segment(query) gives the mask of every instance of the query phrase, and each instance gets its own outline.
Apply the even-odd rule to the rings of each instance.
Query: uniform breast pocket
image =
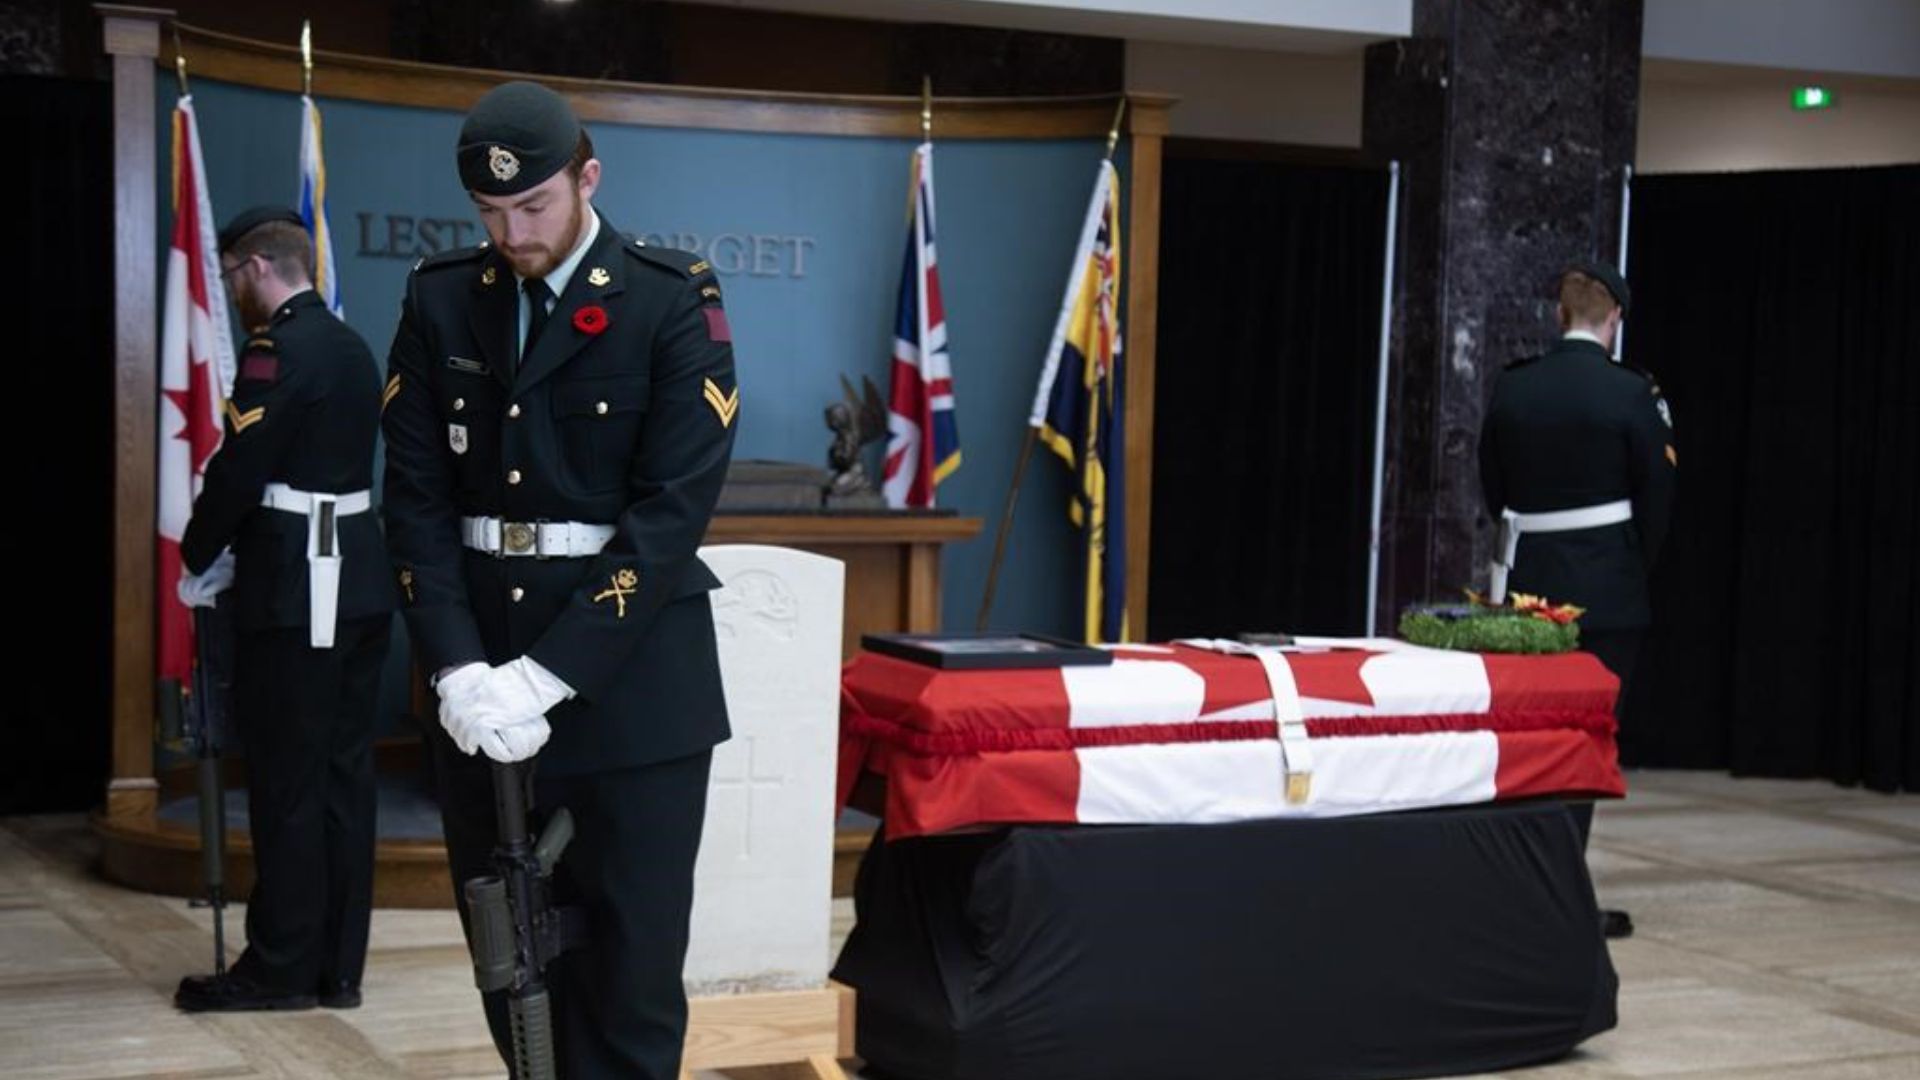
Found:
[[[617,488],[624,482],[637,447],[648,398],[647,378],[628,375],[578,379],[554,385],[552,402],[555,422],[559,432],[569,478],[583,491],[600,492]]]
[[[456,369],[448,372],[440,381],[438,392],[446,445],[456,464],[456,474],[464,488],[483,491],[498,477],[500,456],[499,435],[501,392],[496,382],[486,375],[465,373]]]

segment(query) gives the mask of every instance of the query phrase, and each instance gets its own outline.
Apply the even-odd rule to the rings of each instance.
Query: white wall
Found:
[[[1360,146],[1363,67],[1360,50],[1330,55],[1210,47],[1133,40],[1126,44],[1126,84],[1130,89],[1170,93],[1181,99],[1169,116],[1174,136],[1271,142],[1336,147]]]
[[[693,0],[713,5],[910,22],[938,22],[1231,47],[1248,46],[1296,51],[1338,51],[1411,33],[1413,0]]]
[[[1649,63],[1644,71],[1636,158],[1641,173],[1734,171],[1920,163],[1920,80],[1896,80],[1748,70],[1703,72],[1695,66]],[[1790,107],[1793,87],[1817,83],[1836,93],[1837,106],[1828,110],[1797,112]]]
[[[1920,79],[1920,0],[1646,0],[1642,52],[1649,59],[1694,61]]]

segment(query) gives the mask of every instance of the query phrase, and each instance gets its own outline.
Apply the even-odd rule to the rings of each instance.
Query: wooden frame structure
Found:
[[[302,91],[299,50],[172,23],[171,10],[98,3],[113,80],[115,251],[115,503],[111,774],[96,828],[112,848],[149,839],[162,848],[179,844],[157,827],[160,791],[153,740],[155,708],[155,453],[158,358],[156,162],[155,66],[172,66],[174,42],[189,56],[192,76],[291,93]],[[1162,142],[1172,98],[1128,93],[1129,191],[1127,317],[1128,612],[1134,626],[1146,625]],[[540,81],[564,93],[583,120],[680,128],[858,137],[913,137],[921,134],[919,98],[798,94],[617,83],[540,76]],[[804,1061],[819,1078],[840,1077],[834,1058],[852,1055],[852,995],[840,987],[817,991],[694,1001],[688,1041],[688,1068],[713,1068]],[[320,51],[328,97],[461,111],[510,74]],[[1096,139],[1108,134],[1118,97],[1100,96],[1039,99],[942,99],[940,135],[946,139]]]

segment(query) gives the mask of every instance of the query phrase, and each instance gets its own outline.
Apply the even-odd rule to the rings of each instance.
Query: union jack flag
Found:
[[[961,461],[947,333],[936,262],[932,143],[922,142],[912,158],[908,227],[896,319],[888,425],[889,437],[883,473],[883,492],[890,507],[933,507],[936,485],[957,470]]]

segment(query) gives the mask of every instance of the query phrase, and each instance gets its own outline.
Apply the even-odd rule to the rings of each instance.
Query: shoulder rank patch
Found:
[[[705,273],[711,269],[711,264],[705,260],[700,260],[689,267],[687,273],[691,276],[695,276]]]
[[[399,395],[402,385],[401,374],[395,373],[388,381],[383,391],[381,410],[383,414],[392,401]]]
[[[739,389],[737,384],[730,393],[722,393],[717,384],[709,377],[703,381],[703,397],[715,413],[724,428],[729,427],[736,415],[739,405]]]
[[[279,359],[276,355],[259,352],[250,352],[244,356],[238,374],[238,379],[271,383],[277,379]]]
[[[236,436],[265,418],[267,406],[261,405],[242,413],[231,400],[227,400],[224,407],[225,415]]]

